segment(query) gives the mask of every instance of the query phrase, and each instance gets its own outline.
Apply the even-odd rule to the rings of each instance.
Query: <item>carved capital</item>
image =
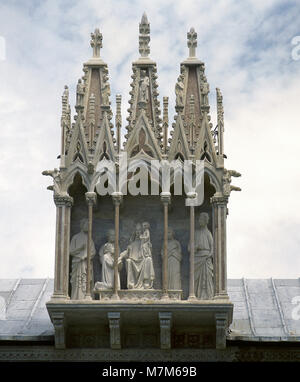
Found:
[[[66,348],[65,337],[65,320],[64,313],[62,312],[54,312],[51,314],[51,318],[55,331],[55,348],[60,349],[64,349]]]
[[[110,344],[112,349],[121,349],[121,344],[120,325],[120,313],[118,312],[108,312],[109,325],[110,331]]]
[[[114,205],[116,206],[121,204],[123,198],[123,194],[120,192],[113,192],[112,195]]]
[[[171,193],[169,192],[161,192],[160,194],[161,200],[163,204],[170,204],[171,200]]]
[[[161,349],[170,349],[171,347],[171,331],[172,317],[172,313],[170,312],[159,312],[160,330],[160,345]]]
[[[228,201],[228,196],[214,196],[210,198],[210,202],[215,205],[223,205],[223,206],[227,205]]]
[[[216,348],[219,349],[225,349],[226,347],[226,334],[228,323],[227,313],[217,313],[215,314],[216,326]]]
[[[92,204],[92,205],[96,204],[97,196],[98,195],[94,192],[86,192],[85,195],[86,200],[88,204]]]
[[[71,207],[73,203],[73,198],[70,196],[66,194],[54,194],[54,199],[55,205],[59,207],[64,206]]]

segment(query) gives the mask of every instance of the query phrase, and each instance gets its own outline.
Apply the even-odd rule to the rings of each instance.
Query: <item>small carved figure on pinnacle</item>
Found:
[[[142,102],[148,102],[148,98],[149,78],[150,77],[146,76],[146,71],[141,71],[141,77],[139,89],[139,101]]]
[[[208,100],[208,96],[210,89],[209,90],[209,85],[205,76],[203,76],[203,81],[200,86],[201,93],[203,97],[203,104],[204,106],[208,106],[209,104]]]
[[[193,26],[187,34],[187,45],[189,49],[189,58],[195,58],[196,56],[197,38],[197,34],[194,29]]]
[[[183,98],[184,96],[184,78],[182,74],[178,77],[178,78],[177,82],[175,86],[176,102],[176,106],[184,106]]]
[[[109,106],[110,102],[109,101],[109,97],[111,93],[110,92],[110,87],[107,76],[105,76],[105,81],[102,86],[101,91],[102,89],[102,105]]]
[[[78,80],[77,89],[76,106],[83,106],[84,90],[84,86],[81,79]]]
[[[100,57],[100,50],[102,47],[102,35],[97,27],[94,32],[95,33],[91,33],[91,43],[90,41],[91,46],[93,49],[93,57]]]

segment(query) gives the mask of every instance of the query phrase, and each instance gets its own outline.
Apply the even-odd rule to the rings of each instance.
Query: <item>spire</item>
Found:
[[[194,29],[193,26],[187,34],[187,45],[189,49],[189,58],[187,59],[195,59],[196,57],[197,38],[197,34]]]
[[[139,25],[139,52],[141,56],[142,59],[147,59],[150,52],[149,41],[150,43],[150,25],[147,18],[145,11]]]
[[[91,33],[91,43],[90,41],[91,46],[93,49],[93,57],[95,58],[99,58],[100,56],[100,50],[102,47],[102,35],[97,27],[94,32],[95,33]]]

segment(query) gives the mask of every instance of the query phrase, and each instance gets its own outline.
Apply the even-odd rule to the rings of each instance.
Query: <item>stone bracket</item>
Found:
[[[110,334],[110,343],[111,349],[121,349],[121,342],[120,323],[120,312],[108,312],[107,314],[109,322]]]
[[[217,313],[215,314],[216,326],[216,349],[225,349],[226,347],[226,333],[228,325],[228,317],[226,313]]]
[[[53,312],[51,315],[52,322],[55,330],[55,348],[58,349],[65,349],[66,347],[66,331],[65,329],[66,325],[66,321],[65,317],[64,312]]]
[[[159,312],[160,330],[160,348],[163,349],[171,349],[171,333],[172,317],[172,313],[170,312]]]

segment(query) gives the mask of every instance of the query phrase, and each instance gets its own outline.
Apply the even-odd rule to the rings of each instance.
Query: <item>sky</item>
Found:
[[[229,203],[229,215],[227,221],[227,258],[229,278],[300,278],[300,133],[299,116],[300,94],[300,51],[291,41],[300,35],[299,17],[300,2],[285,0],[215,0],[150,0],[84,0],[0,1],[0,247],[0,278],[35,278],[54,277],[55,209],[51,192],[46,189],[50,179],[41,175],[42,171],[60,166],[57,158],[60,148],[61,95],[65,84],[69,86],[73,116],[76,82],[82,75],[82,64],[91,57],[90,34],[98,27],[103,35],[102,59],[108,64],[112,106],[115,111],[115,94],[122,94],[123,128],[126,124],[131,77],[131,63],[138,58],[138,27],[143,11],[147,13],[151,28],[150,57],[157,62],[158,70],[159,98],[170,96],[169,117],[173,123],[175,94],[174,89],[181,62],[187,58],[186,33],[193,26],[198,34],[197,57],[205,62],[207,78],[211,88],[210,99],[212,123],[216,124],[215,88],[219,87],[223,94],[225,117],[225,138],[226,168],[239,171],[243,175],[232,183],[242,188],[242,192],[232,192]]]

